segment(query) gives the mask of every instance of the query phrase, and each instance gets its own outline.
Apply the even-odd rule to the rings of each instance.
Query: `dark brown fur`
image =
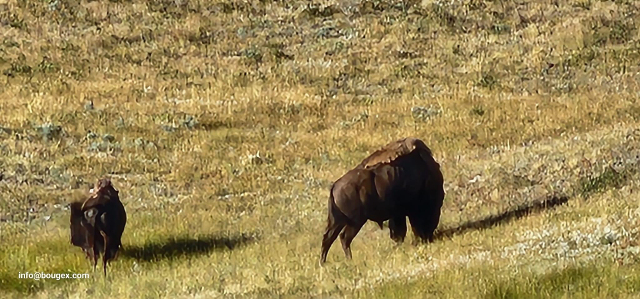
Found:
[[[103,257],[103,267],[105,276],[107,269],[107,263],[115,258],[121,245],[121,239],[126,223],[126,212],[119,198],[118,192],[112,185],[110,180],[105,178],[97,181],[90,197],[83,202],[73,202],[70,207],[71,211],[70,221],[71,239],[71,243],[76,246],[81,247],[89,259],[93,260],[94,272],[100,255]]]
[[[378,223],[381,228],[384,221],[389,220],[390,238],[397,242],[403,242],[407,232],[406,217],[408,217],[416,239],[432,242],[434,232],[439,222],[440,212],[444,197],[443,178],[439,165],[433,158],[430,150],[420,139],[407,138],[392,142],[363,160],[359,165],[345,174],[332,185],[329,198],[327,226],[322,242],[321,265],[325,262],[329,249],[339,234],[346,259],[352,259],[350,244],[361,228],[368,220]]]

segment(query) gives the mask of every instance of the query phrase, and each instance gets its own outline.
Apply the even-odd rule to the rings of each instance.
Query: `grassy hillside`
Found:
[[[19,298],[27,294],[37,298],[66,297],[258,297],[541,298],[630,298],[640,296],[639,248],[640,167],[640,5],[633,1],[336,1],[60,0],[42,1],[0,0],[0,275],[0,295]],[[394,245],[387,230],[369,222],[353,241],[353,261],[345,261],[341,248],[334,244],[325,267],[319,267],[320,242],[325,224],[328,189],[332,182],[380,146],[407,135],[423,139],[432,149],[444,172],[446,195],[437,243],[422,246]],[[124,248],[106,280],[93,271],[80,249],[69,244],[67,203],[84,197],[97,178],[107,175],[114,181],[130,217],[123,238]],[[58,273],[92,273],[90,280],[18,280],[19,271]]]

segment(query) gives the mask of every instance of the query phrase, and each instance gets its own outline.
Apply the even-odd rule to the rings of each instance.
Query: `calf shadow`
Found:
[[[244,234],[233,236],[218,236],[212,235],[193,238],[186,236],[171,237],[164,240],[156,240],[148,242],[141,246],[129,246],[123,245],[122,256],[134,259],[145,262],[157,261],[164,259],[173,259],[206,254],[215,250],[232,250],[244,245],[255,242],[258,239],[253,234],[249,234]]]
[[[464,233],[468,231],[477,230],[484,230],[495,226],[499,224],[511,222],[524,217],[532,213],[551,209],[568,202],[569,197],[565,196],[550,196],[544,200],[523,206],[519,206],[514,209],[495,215],[492,215],[478,220],[468,221],[461,224],[455,227],[448,228],[435,232],[434,239],[441,240],[446,238],[450,238],[455,235]]]

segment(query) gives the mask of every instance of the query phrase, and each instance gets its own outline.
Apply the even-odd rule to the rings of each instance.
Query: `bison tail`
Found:
[[[84,248],[89,246],[89,233],[86,228],[82,224],[84,215],[81,209],[82,202],[75,202],[70,205],[71,215],[70,219],[71,239],[71,243],[76,246],[82,247]]]
[[[334,193],[334,186],[331,187],[330,194],[328,204],[328,222],[329,224],[334,223],[343,222],[347,221],[347,217],[338,207],[335,202]]]

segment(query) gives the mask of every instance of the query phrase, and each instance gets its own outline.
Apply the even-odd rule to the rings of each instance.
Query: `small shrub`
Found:
[[[477,105],[478,106],[474,106],[471,110],[471,114],[474,115],[479,116],[483,116],[486,112],[483,106]]]
[[[510,25],[506,24],[499,23],[497,24],[492,25],[491,30],[492,33],[497,34],[507,34],[511,32],[511,28]]]
[[[490,73],[487,73],[482,75],[478,83],[479,86],[493,90],[498,84],[498,80],[494,75]]]
[[[621,171],[617,171],[611,167],[608,167],[604,172],[599,175],[595,177],[590,177],[581,179],[579,185],[579,193],[585,197],[587,197],[594,193],[602,192],[608,189],[615,188],[619,188],[624,185],[629,178],[631,173],[631,171],[627,169]]]
[[[412,116],[414,120],[419,121],[425,121],[429,119],[433,118],[441,114],[442,113],[442,109],[435,107],[428,107],[414,106],[411,110]]]
[[[49,122],[42,125],[38,127],[36,127],[36,131],[41,135],[44,140],[48,141],[62,137],[63,131],[62,127]]]

